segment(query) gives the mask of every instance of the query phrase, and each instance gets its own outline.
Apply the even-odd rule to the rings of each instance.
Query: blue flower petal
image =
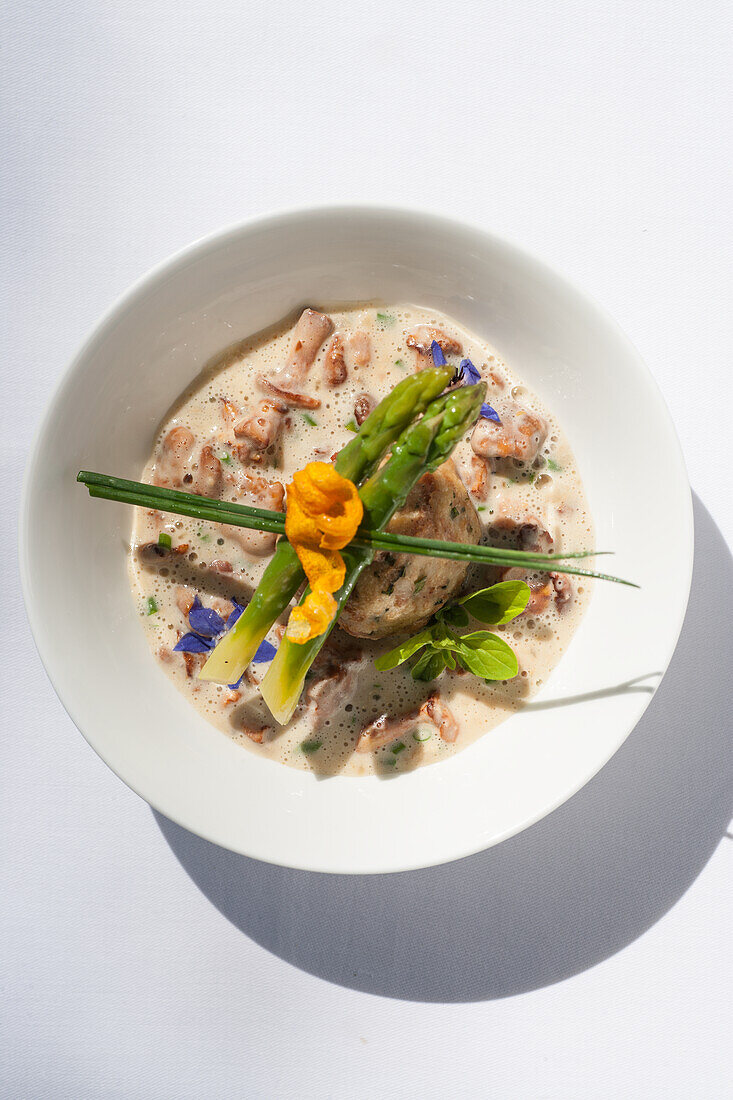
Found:
[[[195,633],[187,633],[180,639],[174,647],[174,652],[201,653],[207,653],[214,648],[214,641]]]
[[[433,340],[431,346],[432,357],[435,366],[442,366],[446,365],[446,359],[440,344],[435,340]]]
[[[189,612],[189,622],[192,629],[197,634],[209,637],[213,637],[223,632],[225,628],[224,620],[215,610],[204,607],[197,595]]]
[[[263,663],[271,661],[274,657],[277,651],[276,647],[271,644],[267,640],[263,640],[257,650],[253,658],[252,657],[253,663]]]
[[[481,407],[480,412],[480,416],[493,421],[498,424],[502,423],[498,414],[494,408],[488,403],[484,403]]]
[[[238,604],[236,601],[232,601],[234,605],[233,609],[226,622],[226,629],[229,630],[233,626],[244,611],[244,607]]]
[[[470,359],[463,359],[460,364],[461,374],[465,384],[475,384],[481,381],[481,375],[477,368],[474,366]]]

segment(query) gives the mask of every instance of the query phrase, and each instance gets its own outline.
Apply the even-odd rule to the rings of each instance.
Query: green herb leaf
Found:
[[[489,631],[478,631],[463,636],[459,641],[455,651],[457,659],[462,666],[475,675],[487,680],[510,680],[518,674],[518,664],[516,656],[510,646],[500,637]]]
[[[393,669],[407,660],[416,652],[433,641],[433,633],[431,629],[425,629],[413,637],[399,644],[389,652],[375,659],[374,664],[379,671]]]
[[[322,745],[322,741],[318,740],[306,740],[301,743],[300,746],[301,751],[306,754],[311,754],[317,751]]]
[[[346,423],[345,428],[350,431],[354,433],[358,433],[358,428],[354,418],[352,418]]]
[[[391,751],[395,756],[402,752],[406,747],[404,743],[400,741],[392,747]]]
[[[460,639],[443,622],[439,620],[434,623],[430,629],[431,635],[431,644],[437,649],[454,649]]]
[[[515,580],[502,582],[464,597],[459,602],[469,613],[481,622],[498,625],[510,622],[524,611],[530,598],[530,589],[524,581]]]
[[[440,621],[459,627],[468,625],[469,621],[469,616],[466,610],[459,604],[450,604],[436,612],[436,618]]]
[[[395,321],[395,317],[389,313],[383,312],[378,311],[376,315],[377,319],[382,326],[385,327],[392,325]]]
[[[447,665],[446,657],[449,656],[445,652],[435,650],[431,647],[422,654],[415,663],[412,668],[412,678],[419,681],[431,681],[441,674]]]
[[[546,461],[547,467],[553,472],[562,472],[562,467],[557,464],[558,463],[549,457]]]
[[[311,416],[307,413],[302,413],[302,418],[308,426],[312,427],[317,426],[317,421]]]
[[[172,540],[170,534],[165,532],[161,532],[158,537],[158,545],[165,548],[170,549],[172,546]]]
[[[158,612],[158,606],[157,602],[154,597],[148,597],[146,601],[146,611],[147,615],[152,615]]]
[[[228,465],[232,463],[232,456],[227,452],[225,451],[221,453],[220,457],[220,461]]]
[[[403,360],[402,359],[398,359],[396,360],[395,361],[395,366],[399,368],[400,369],[405,369],[405,364]]]

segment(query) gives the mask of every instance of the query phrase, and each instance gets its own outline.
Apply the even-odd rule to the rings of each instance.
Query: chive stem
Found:
[[[204,521],[227,524],[285,535],[285,513],[247,506],[88,471],[81,471],[76,478],[79,482],[86,485],[92,497],[111,500],[139,507],[184,515]],[[566,562],[607,553],[592,551],[546,554],[415,537],[384,532],[372,532],[360,527],[351,545],[374,550],[386,550],[469,563],[506,567],[521,567],[538,571],[555,571],[639,587],[631,582],[606,574],[579,568]]]

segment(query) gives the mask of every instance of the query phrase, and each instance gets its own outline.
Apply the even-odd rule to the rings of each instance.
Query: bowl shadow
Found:
[[[664,915],[688,889],[725,835],[733,810],[733,748],[729,676],[733,661],[733,560],[721,532],[695,495],[695,564],[690,602],[677,650],[653,702],[626,742],[599,774],[569,801],[526,831],[482,853],[434,868],[391,875],[347,876],[310,873],[269,865],[230,852],[197,837],[157,813],[156,819],[176,858],[210,901],[250,938],[283,959],[328,981],[369,993],[413,1001],[465,1002],[506,997],[553,984],[595,965],[629,944]]]

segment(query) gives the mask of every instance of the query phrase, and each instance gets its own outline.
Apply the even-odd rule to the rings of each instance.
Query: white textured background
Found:
[[[2,33],[2,214],[0,487],[7,547],[2,559],[2,819],[0,831],[0,1095],[10,1098],[149,1098],[496,1097],[502,1100],[733,1097],[732,803],[733,519],[730,458],[733,357],[731,151],[733,19],[728,2],[372,0],[371,4],[165,0],[11,0]],[[109,772],[73,728],[46,681],[25,626],[12,543],[19,482],[33,431],[54,383],[100,312],[142,272],[194,238],[248,215],[286,206],[358,200],[421,206],[471,219],[515,239],[565,271],[606,305],[640,348],[661,385],[679,429],[696,495],[697,559],[690,611],[675,660],[646,717],[617,756],[588,787],[544,822],[493,851],[435,870],[379,879],[339,879],[275,869],[219,851],[156,816]],[[624,393],[613,410],[623,447]],[[641,471],[652,487],[664,469]]]

